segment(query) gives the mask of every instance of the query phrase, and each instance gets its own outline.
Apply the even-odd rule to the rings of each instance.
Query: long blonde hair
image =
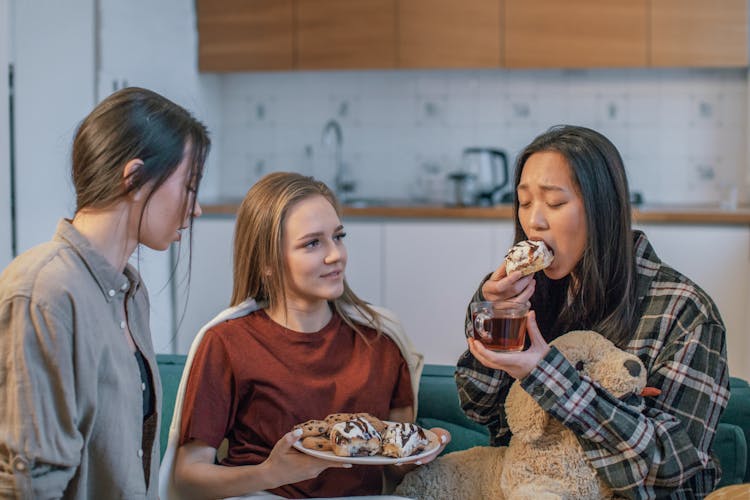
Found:
[[[283,248],[283,228],[289,208],[303,200],[313,196],[322,196],[330,202],[340,218],[341,208],[333,192],[323,183],[313,178],[290,172],[275,172],[262,177],[247,193],[238,211],[234,239],[233,288],[231,307],[251,297],[272,310],[280,304],[286,311],[285,270]],[[335,310],[350,327],[361,333],[356,324],[342,308],[345,304],[355,307],[377,332],[382,332],[381,318],[369,305],[355,294],[344,279],[344,293],[331,302]]]

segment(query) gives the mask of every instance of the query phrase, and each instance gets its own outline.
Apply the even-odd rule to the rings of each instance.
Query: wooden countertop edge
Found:
[[[343,212],[344,217],[361,218],[402,218],[507,220],[512,218],[512,206],[482,207],[408,206],[400,207],[370,207],[364,208],[344,207]],[[645,210],[641,209],[633,209],[633,223],[673,223],[696,224],[721,224],[750,225],[750,210],[745,208],[734,210],[691,208],[650,208]],[[223,215],[234,216],[239,205],[234,203],[202,204],[203,213],[207,215]]]
[[[733,210],[702,210],[673,211],[661,210],[653,210],[645,211],[633,210],[633,223],[674,223],[697,224],[719,224],[750,225],[750,211],[746,210]]]

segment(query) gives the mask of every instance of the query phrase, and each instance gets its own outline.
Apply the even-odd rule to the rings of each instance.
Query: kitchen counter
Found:
[[[344,206],[343,211],[344,216],[350,218],[386,218],[447,219],[472,219],[503,220],[512,219],[512,205],[500,205],[492,207],[452,207],[437,205],[415,204],[358,207]],[[638,223],[669,223],[739,225],[750,225],[750,206],[741,206],[736,209],[724,209],[714,205],[664,205],[648,204],[633,209],[633,222]],[[235,215],[240,203],[235,202],[202,203],[204,215]]]

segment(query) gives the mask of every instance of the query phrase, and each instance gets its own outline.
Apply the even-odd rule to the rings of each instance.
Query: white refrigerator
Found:
[[[199,76],[197,68],[197,36],[194,0],[131,0],[124,2],[115,0],[0,0],[0,270],[12,259],[11,243],[14,239],[17,254],[50,239],[60,218],[74,216],[75,198],[70,173],[70,157],[73,138],[79,123],[98,102],[114,90],[129,85],[147,87],[160,93],[191,110],[215,132],[219,97],[219,84],[216,78]],[[148,288],[151,305],[151,328],[156,352],[172,352],[175,345],[174,283],[170,282],[173,264],[170,253],[141,249],[136,264]],[[10,124],[7,77],[9,63],[13,64],[14,82],[12,122],[15,211],[11,216]],[[201,187],[203,196],[219,183],[215,173],[210,170]],[[216,162],[216,151],[209,161]]]
[[[10,28],[10,0],[0,0],[0,270],[4,269],[12,258],[13,239],[12,220],[11,164],[10,143],[11,136],[9,75],[10,67],[10,45],[11,41]]]

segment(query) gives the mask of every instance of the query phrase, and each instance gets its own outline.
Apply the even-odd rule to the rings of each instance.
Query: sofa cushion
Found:
[[[747,464],[747,446],[744,434],[741,428],[736,425],[725,423],[719,423],[716,434],[713,447],[722,470],[722,477],[717,487],[741,483],[744,481]]]
[[[489,436],[487,428],[469,419],[461,409],[454,377],[455,366],[445,365],[435,365],[429,364],[424,367],[420,381],[419,400],[417,423],[425,428],[438,427],[446,429],[451,433],[451,441],[446,447],[443,453],[462,450],[480,445],[485,446],[489,445]]]
[[[744,434],[745,443],[750,442],[750,386],[747,381],[735,377],[731,377],[730,382],[730,389],[731,395],[727,407],[722,415],[720,422],[732,424],[740,427]],[[745,469],[744,482],[750,482],[750,463],[746,460]],[[719,448],[715,444],[714,449]]]
[[[454,377],[455,367],[447,365],[436,365],[428,364],[424,366],[420,382],[418,413],[417,417],[424,417],[435,418],[488,435],[486,427],[475,422],[468,418],[461,409]]]
[[[489,446],[488,432],[481,432],[450,422],[444,420],[426,417],[417,419],[417,424],[428,429],[435,427],[439,427],[445,429],[451,433],[451,440],[442,453],[443,454],[463,450],[477,446]]]
[[[157,358],[163,393],[162,411],[160,433],[161,456],[163,456],[168,440],[168,436],[175,404],[179,384],[187,357],[183,355],[157,354]]]

